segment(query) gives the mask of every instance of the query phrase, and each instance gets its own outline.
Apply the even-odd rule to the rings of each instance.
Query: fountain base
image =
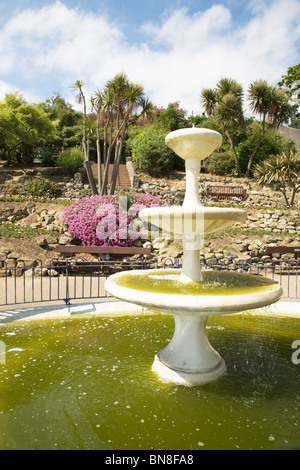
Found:
[[[174,314],[175,328],[174,335],[169,344],[161,351],[156,355],[152,367],[152,371],[156,372],[160,378],[178,385],[192,386],[197,385],[201,385],[215,380],[221,376],[226,370],[225,362],[210,344],[206,334],[206,325],[207,317],[203,316],[202,317],[191,315],[178,315]]]
[[[221,357],[218,365],[214,368],[208,371],[202,371],[186,372],[182,370],[177,370],[171,368],[162,362],[158,353],[155,357],[152,367],[152,371],[156,373],[164,382],[171,382],[176,385],[192,386],[203,385],[212,382],[216,380],[223,375],[226,369],[225,361]]]

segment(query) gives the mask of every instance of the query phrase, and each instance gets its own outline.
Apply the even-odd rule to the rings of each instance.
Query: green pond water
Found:
[[[207,329],[209,340],[227,362],[227,373],[215,382],[201,386],[188,388],[161,382],[151,370],[154,355],[170,341],[174,330],[173,316],[149,313],[133,316],[73,316],[65,319],[22,321],[0,325],[0,344],[5,346],[5,363],[0,364],[0,449],[138,449],[196,450],[209,449],[300,449],[300,366],[292,362],[292,343],[300,337],[300,320],[243,314],[209,318]]]
[[[136,274],[132,273],[124,274],[116,280],[117,284],[123,287],[148,292],[176,295],[224,295],[228,296],[233,295],[239,295],[255,293],[267,291],[277,288],[278,284],[271,280],[264,277],[227,272],[209,271],[202,271],[203,282],[194,282],[184,283],[179,280],[180,271],[175,269],[168,270],[164,269],[162,270],[153,270],[140,274]]]

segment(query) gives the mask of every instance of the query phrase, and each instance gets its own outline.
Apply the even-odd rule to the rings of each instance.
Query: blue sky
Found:
[[[215,0],[96,0],[16,0],[0,1],[0,99],[8,92],[19,90],[29,102],[42,102],[57,91],[75,106],[75,100],[70,87],[79,78],[86,83],[86,95],[90,96],[95,90],[103,88],[105,82],[119,72],[125,72],[131,81],[142,83],[146,94],[157,106],[167,106],[169,102],[180,101],[181,106],[189,112],[202,113],[199,96],[203,87],[213,87],[223,77],[233,77],[247,89],[251,82],[262,78],[273,84],[278,82],[289,66],[299,64],[300,52],[300,0]]]

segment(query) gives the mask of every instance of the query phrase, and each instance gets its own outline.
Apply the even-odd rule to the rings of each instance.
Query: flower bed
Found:
[[[148,207],[166,205],[156,197],[148,194],[141,194],[129,193],[125,195],[112,195],[85,197],[75,202],[64,209],[63,220],[73,238],[78,239],[86,246],[132,246],[135,240],[142,237],[141,226],[141,222],[138,218],[139,211],[143,208]]]

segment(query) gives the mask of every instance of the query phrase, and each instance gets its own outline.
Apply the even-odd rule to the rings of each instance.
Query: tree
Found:
[[[90,134],[92,126],[92,122],[87,116],[87,108],[86,99],[83,90],[84,82],[80,80],[77,80],[72,87],[72,91],[78,92],[77,99],[79,104],[83,104],[83,135],[82,139],[83,151],[85,159],[84,162],[88,178],[89,184],[91,188],[94,195],[98,194],[94,178],[92,172],[90,162],[90,152],[89,154],[90,146]]]
[[[185,126],[186,120],[185,121],[186,111],[179,108],[179,102],[175,102],[168,105],[167,109],[160,110],[159,120],[165,128],[171,131],[176,130]]]
[[[34,149],[41,145],[48,139],[55,136],[55,127],[47,115],[39,106],[28,104],[20,94],[7,94],[4,100],[0,102],[0,145],[2,146],[3,152],[8,164],[13,160],[19,163],[23,161],[33,161],[34,155]]]
[[[213,116],[215,107],[217,103],[217,94],[216,90],[207,88],[204,88],[201,93],[200,98],[200,100],[204,106],[205,112],[209,118],[210,117]]]
[[[288,91],[292,103],[294,108],[294,114],[291,125],[294,127],[300,128],[300,114],[299,110],[300,102],[300,63],[287,69],[287,74],[282,76],[282,80],[277,84],[281,87],[285,87],[283,88]]]
[[[252,83],[249,88],[248,93],[250,104],[250,109],[255,113],[259,114],[261,118],[261,133],[249,158],[246,174],[249,178],[252,167],[254,157],[262,141],[265,134],[269,128],[277,129],[283,122],[287,122],[291,116],[292,108],[289,102],[289,96],[284,90],[268,85],[266,81],[260,80]],[[266,125],[267,118],[271,126]]]
[[[101,193],[102,181],[102,161],[101,157],[100,134],[100,123],[101,109],[103,105],[103,97],[100,91],[97,91],[94,96],[91,97],[91,104],[92,112],[93,110],[96,114],[96,144],[97,160],[98,182],[98,190],[99,194]]]
[[[97,106],[94,108],[97,114],[98,130],[101,119],[103,122],[103,150],[101,153],[103,157],[104,169],[100,194],[102,195],[107,193],[108,177],[108,169],[113,157],[113,171],[110,186],[110,194],[114,194],[116,185],[118,170],[127,133],[130,126],[136,122],[138,118],[144,114],[150,116],[152,109],[152,103],[145,98],[143,87],[139,84],[135,84],[129,81],[125,74],[121,73],[107,82],[102,92],[97,92],[93,99]],[[99,156],[100,154],[100,140],[99,142]]]
[[[300,190],[300,152],[284,152],[279,155],[270,157],[270,158],[259,164],[255,168],[255,175],[258,179],[260,185],[273,183],[279,191],[281,191],[285,199],[287,207],[291,207],[294,205],[296,193]],[[289,197],[289,191],[291,191],[290,198]]]
[[[223,131],[227,137],[231,147],[236,165],[238,177],[242,176],[240,165],[238,158],[234,139],[234,135],[237,129],[242,126],[244,121],[243,114],[243,90],[241,85],[237,81],[230,78],[224,78],[219,81],[216,89],[203,89],[201,95],[201,99],[206,111],[209,116],[214,115],[222,126]]]
[[[214,116],[221,124],[224,133],[227,137],[231,147],[236,165],[238,176],[242,176],[241,166],[238,157],[236,146],[236,140],[240,130],[245,129],[245,124],[243,106],[243,88],[237,81],[230,78],[222,78],[215,89],[204,88],[201,93],[201,101],[208,116]],[[268,85],[263,79],[252,83],[249,88],[248,92],[248,96],[250,103],[250,109],[255,113],[261,115],[261,132],[249,158],[246,172],[246,176],[250,176],[252,170],[253,160],[266,132],[269,128],[276,129],[283,123],[288,121],[291,116],[292,108],[289,102],[289,95],[282,89]]]

